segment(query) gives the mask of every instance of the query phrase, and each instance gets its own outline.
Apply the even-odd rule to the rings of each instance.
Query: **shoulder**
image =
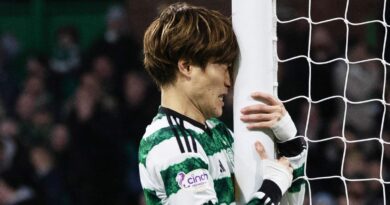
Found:
[[[152,150],[157,148],[164,151],[167,147],[168,144],[168,150],[170,146],[173,147],[175,146],[171,145],[170,145],[174,139],[174,135],[171,130],[169,124],[166,119],[166,116],[161,115],[157,115],[153,120],[151,124],[147,126],[146,130],[141,140],[139,148],[139,161],[142,165],[146,163],[146,159],[149,154]]]
[[[196,152],[187,150],[184,152],[181,151],[176,137],[171,128],[168,126],[155,131],[150,135],[143,138],[140,145],[139,156],[139,165],[142,178],[144,185],[149,184],[147,187],[154,187],[167,197],[177,192],[181,189],[180,184],[178,181],[178,177],[182,177],[183,173],[185,176],[189,173],[195,174],[206,173],[209,177],[208,172],[209,164],[207,156],[198,143],[198,151]]]
[[[181,132],[175,130],[174,131],[175,127],[170,126],[167,119],[165,115],[160,116],[158,114],[154,119],[152,123],[146,128],[146,132],[141,140],[139,148],[139,162],[145,166],[147,166],[147,164],[155,166],[155,165],[162,164],[163,166],[184,161],[188,158],[194,157],[202,158],[202,160],[206,161],[204,151],[196,140],[189,139],[185,140]],[[199,148],[195,152],[194,146]],[[174,133],[179,134],[179,139]]]
[[[208,120],[207,119],[207,123],[212,131],[213,130],[214,130],[220,133],[221,133],[227,137],[233,139],[233,133],[229,127],[223,122],[220,120],[216,118],[212,118]]]

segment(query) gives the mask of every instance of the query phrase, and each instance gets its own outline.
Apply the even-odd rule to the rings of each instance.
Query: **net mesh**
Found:
[[[386,204],[390,185],[388,173],[390,165],[390,125],[389,121],[390,99],[388,93],[387,69],[390,55],[387,50],[388,22],[387,0],[367,2],[347,0],[343,1],[289,1],[277,0],[277,11],[274,17],[278,24],[278,49],[277,60],[279,64],[279,97],[285,104],[297,125],[300,134],[304,135],[308,148],[308,156],[304,178],[307,182],[307,197],[305,201],[310,204]]]

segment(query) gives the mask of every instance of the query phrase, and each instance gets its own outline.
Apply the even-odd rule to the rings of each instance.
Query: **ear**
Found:
[[[190,62],[187,60],[183,59],[179,59],[178,63],[178,67],[179,73],[183,75],[188,78],[190,78],[190,77],[192,70],[192,66],[190,66]]]

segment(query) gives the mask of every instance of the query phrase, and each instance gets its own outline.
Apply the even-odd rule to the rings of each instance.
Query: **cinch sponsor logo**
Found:
[[[178,184],[181,188],[198,188],[208,183],[209,177],[208,173],[206,170],[200,169],[196,169],[198,170],[194,170],[186,174],[183,172],[179,172],[176,177],[176,180]]]

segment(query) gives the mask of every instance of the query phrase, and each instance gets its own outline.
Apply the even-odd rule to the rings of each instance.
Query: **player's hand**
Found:
[[[265,103],[263,104],[259,103],[259,104],[252,105],[245,107],[241,110],[242,115],[240,119],[247,124],[247,128],[251,130],[255,130],[259,129],[270,128],[278,122],[287,112],[284,106],[280,101],[276,99],[271,95],[266,93],[260,92],[255,92],[251,94],[252,98],[260,102]]]
[[[257,151],[259,155],[262,160],[263,172],[263,179],[265,180],[267,179],[273,181],[280,189],[282,193],[283,195],[291,185],[293,177],[292,175],[293,169],[290,164],[289,160],[285,157],[282,157],[277,160],[273,160],[269,159],[266,152],[264,147],[261,143],[257,141],[255,144],[256,151]]]
[[[290,116],[284,106],[283,103],[271,95],[266,93],[260,92],[255,92],[251,94],[252,98],[262,103],[257,104],[248,106],[240,110],[242,114],[240,118],[243,122],[247,123],[247,128],[250,130],[271,129],[279,142],[284,142],[289,140],[296,136],[297,130]]]

